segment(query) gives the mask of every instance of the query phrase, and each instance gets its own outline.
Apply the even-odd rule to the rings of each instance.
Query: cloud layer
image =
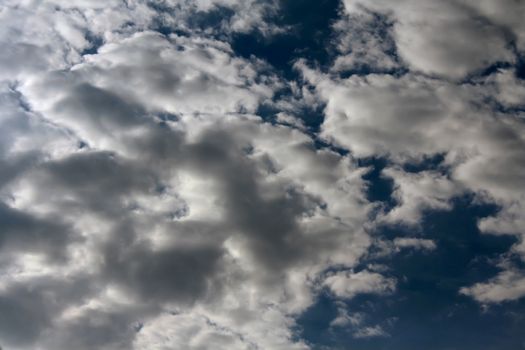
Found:
[[[410,253],[427,255],[440,249],[440,242],[417,233],[427,212],[452,210],[454,198],[470,194],[476,203],[494,203],[499,211],[478,221],[480,234],[513,235],[516,243],[493,263],[499,270],[492,278],[464,285],[455,292],[486,304],[517,300],[525,295],[523,271],[520,267],[525,258],[525,125],[523,119],[525,85],[515,65],[525,47],[525,30],[518,14],[525,9],[520,2],[464,1],[371,1],[349,0],[341,2],[325,49],[333,55],[325,67],[298,51],[287,75],[272,66],[263,55],[239,55],[234,48],[235,36],[248,34],[270,42],[291,29],[278,22],[283,1],[105,1],[27,1],[6,1],[0,12],[0,157],[0,315],[0,345],[10,349],[314,349],[313,345],[299,336],[297,320],[323,296],[334,298],[340,306],[330,328],[351,326],[354,339],[389,338],[388,324],[365,323],[366,315],[346,309],[345,303],[363,294],[386,298],[396,294],[399,281],[385,268],[368,264],[374,257]],[[378,177],[392,182],[391,205],[370,199],[370,158],[387,160]],[[386,240],[377,236],[381,228],[398,225],[412,228],[417,235]],[[320,113],[319,125],[312,125],[306,111]],[[441,159],[431,166],[422,166],[436,155]]]

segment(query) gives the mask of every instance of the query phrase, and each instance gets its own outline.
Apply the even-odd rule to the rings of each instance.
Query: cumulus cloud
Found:
[[[500,273],[494,278],[487,282],[478,283],[470,287],[461,288],[460,293],[470,296],[482,303],[499,303],[505,301],[519,299],[525,295],[525,277],[519,271],[509,270]]]
[[[375,326],[373,327],[366,327],[357,331],[354,335],[355,338],[363,338],[382,337],[389,337],[389,334],[383,330],[381,326]]]
[[[409,225],[418,225],[421,221],[421,216],[425,210],[447,210],[451,209],[450,199],[454,196],[461,193],[461,187],[448,179],[447,177],[435,172],[428,171],[424,171],[417,173],[407,173],[399,169],[393,168],[388,168],[382,171],[383,175],[394,180],[394,187],[393,196],[397,202],[397,206],[378,219],[381,221],[403,223]]]
[[[95,53],[102,44],[117,42],[135,33],[147,30],[161,30],[169,28],[169,32],[202,33],[209,35],[229,35],[236,32],[250,32],[256,30],[267,36],[283,30],[265,20],[268,15],[273,14],[279,5],[273,1],[257,1],[205,0],[201,1],[169,0],[144,1],[138,0],[123,1],[113,0],[104,2],[87,0],[72,2],[63,0],[21,1],[8,0],[4,2],[0,16],[3,24],[0,30],[0,42],[3,47],[11,47],[0,54],[0,78],[5,79],[17,79],[34,75],[42,71],[67,68],[76,63],[82,62],[86,53]],[[217,17],[222,18],[219,24],[212,20]]]
[[[372,74],[365,77],[355,76],[345,79],[334,77],[309,68],[305,62],[298,62],[296,66],[326,102],[325,117],[321,134],[327,139],[351,150],[356,156],[369,157],[380,155],[388,157],[397,165],[383,170],[383,175],[394,180],[394,196],[398,202],[393,209],[381,216],[380,221],[417,224],[425,210],[433,209],[444,210],[450,209],[450,199],[468,192],[475,192],[481,201],[495,202],[502,207],[498,215],[481,220],[479,226],[484,232],[516,234],[520,240],[523,233],[519,225],[522,220],[523,192],[515,189],[523,188],[523,129],[524,125],[518,112],[504,113],[495,108],[489,97],[495,95],[493,77],[478,83],[457,85],[444,81],[410,74],[400,77],[382,74]],[[446,172],[428,171],[408,173],[398,167],[403,164],[422,162],[426,157],[445,153],[443,165],[447,168]]]
[[[500,69],[497,73],[492,75],[487,78],[487,82],[493,84],[494,92],[493,94],[497,102],[507,109],[518,108],[522,107],[524,105],[525,95],[525,83],[523,80],[516,78],[516,72],[510,69]]]
[[[393,180],[396,205],[378,216],[379,222],[419,225],[423,214],[430,210],[451,210],[451,200],[466,193],[475,193],[478,201],[495,203],[501,208],[498,214],[479,220],[479,229],[486,233],[515,234],[519,239],[511,251],[522,256],[523,248],[523,190],[523,150],[522,82],[512,68],[488,69],[494,65],[512,65],[517,59],[515,47],[523,47],[523,27],[513,16],[522,6],[508,1],[496,7],[492,2],[450,1],[439,3],[424,1],[396,1],[344,1],[343,16],[335,26],[338,31],[337,44],[340,53],[334,61],[331,73],[311,68],[306,61],[300,60],[294,65],[326,104],[324,121],[321,127],[321,136],[327,141],[348,149],[357,157],[386,157],[393,163],[382,171],[382,177]],[[445,155],[440,171],[430,170],[407,172],[403,165],[420,162],[437,154]],[[343,78],[337,72],[346,70],[357,73]],[[397,70],[398,74],[384,74],[390,69]],[[475,76],[486,69],[488,73]]]
[[[339,303],[337,311],[338,311],[336,318],[333,319],[330,324],[331,327],[345,327],[349,325],[358,326],[362,324],[364,316],[359,313],[354,313],[350,314],[344,303],[340,302]]]
[[[240,348],[305,349],[309,347],[293,336],[294,318],[315,301],[315,278],[332,264],[354,266],[365,253],[370,241],[362,226],[372,205],[365,200],[363,174],[352,158],[327,150],[318,150],[311,137],[298,130],[266,123],[252,113],[283,84],[261,60],[237,58],[228,43],[201,36],[160,35],[141,26],[120,33],[117,23],[101,47],[80,57],[10,75],[4,89],[2,126],[12,139],[3,139],[2,161],[10,166],[2,172],[1,249],[9,250],[14,259],[3,267],[2,296],[7,313],[23,307],[32,310],[18,315],[18,322],[10,325],[19,329],[2,334],[1,341],[10,347],[30,348],[37,343],[48,349],[101,349],[157,347]],[[66,283],[82,271],[85,294],[74,291],[77,286]],[[61,276],[51,291],[30,285]],[[57,290],[68,295],[61,304],[47,303]],[[90,2],[80,4],[92,11],[107,11]],[[17,288],[31,291],[25,300],[22,292],[12,292]],[[62,12],[45,5],[40,10]],[[66,48],[80,54],[80,48]],[[177,326],[184,319],[188,326]]]
[[[386,294],[394,292],[396,287],[396,281],[393,279],[385,277],[378,273],[366,271],[362,271],[355,273],[349,271],[345,272],[339,272],[327,277],[324,283],[336,296],[348,299],[350,299],[359,294],[365,293],[380,294]]]
[[[367,318],[365,314],[358,312],[351,313],[342,301],[337,301],[338,309],[337,307],[338,315],[331,321],[330,326],[334,328],[341,328],[346,330],[350,329],[352,332],[352,337],[356,339],[378,338],[383,338],[390,337],[390,334],[384,328],[390,326],[396,321],[393,319],[388,319],[382,324],[371,325],[367,324]]]
[[[109,348],[132,341],[137,335],[128,328],[135,322],[149,323],[156,311],[174,305],[183,308],[182,313],[190,317],[200,304],[206,317],[222,318],[222,322],[257,344],[264,344],[264,337],[254,335],[257,329],[271,329],[277,319],[287,330],[294,323],[286,314],[299,312],[312,303],[314,290],[307,282],[330,264],[353,265],[366,250],[370,240],[358,227],[366,218],[366,206],[361,208],[363,182],[348,160],[334,153],[316,150],[307,136],[283,127],[263,126],[257,119],[232,119],[224,126],[221,121],[202,121],[206,126],[193,125],[193,131],[203,128],[192,141],[177,131],[159,135],[182,139],[173,144],[159,145],[166,150],[159,154],[152,148],[135,153],[89,149],[38,164],[6,188],[12,203],[8,219],[14,220],[13,210],[49,219],[59,215],[78,241],[67,251],[70,256],[84,255],[64,273],[68,275],[86,268],[100,289],[86,300],[76,300],[74,318],[64,317],[58,329],[74,327],[80,333],[83,324],[99,317],[127,330],[125,338],[110,339],[102,346],[100,338],[83,340],[57,335],[57,348],[105,346]],[[116,289],[127,303],[145,306],[137,314],[120,305],[118,311],[107,313],[114,301],[104,300],[109,288]],[[257,317],[267,305],[272,303],[280,305],[268,320]],[[277,342],[284,348],[294,346],[291,333],[283,333]],[[132,136],[127,141],[147,145],[148,132]],[[154,123],[140,122],[141,128],[151,128],[150,132],[161,129]],[[43,241],[53,249],[66,249],[50,241],[48,234]],[[320,169],[318,173],[302,173],[302,166]],[[303,161],[291,166],[286,159],[300,156]],[[94,123],[91,131],[105,133],[104,126]],[[100,332],[105,322],[93,326],[93,334]],[[39,332],[56,332],[49,325]],[[277,139],[281,150],[271,148]],[[32,249],[42,251],[33,239]],[[337,186],[330,185],[336,176]],[[37,229],[46,229],[42,222]],[[108,104],[110,114],[114,105]],[[244,284],[246,290],[236,287]],[[196,186],[201,181],[208,184]]]
[[[394,3],[382,0],[372,1],[344,0],[346,11],[351,14],[372,11],[390,17],[393,22],[393,34],[397,51],[402,59],[412,68],[427,74],[459,79],[478,70],[485,68],[498,61],[514,61],[513,54],[508,45],[513,39],[514,32],[519,33],[523,30],[510,13],[517,11],[509,0],[503,5],[508,7],[509,14],[505,15],[500,7],[495,7],[488,1],[483,2],[471,1],[449,1],[436,3],[432,1],[416,1],[408,0]]]
[[[334,43],[338,52],[332,68],[333,71],[354,71],[361,74],[371,71],[391,71],[395,69],[402,68],[396,57],[396,48],[391,29],[393,23],[386,16],[382,16],[365,10],[355,11],[342,10],[341,17],[333,26],[337,35]]]
[[[394,241],[394,245],[399,249],[409,248],[413,248],[419,250],[433,250],[437,248],[436,243],[432,240],[427,239],[409,238],[395,238]]]

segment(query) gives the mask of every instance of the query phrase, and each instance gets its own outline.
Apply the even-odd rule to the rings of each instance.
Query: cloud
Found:
[[[467,1],[450,1],[437,3],[430,1],[415,1],[409,0],[393,3],[381,0],[373,1],[347,0],[343,3],[348,14],[361,13],[366,9],[390,17],[393,22],[393,34],[398,54],[411,68],[427,74],[459,79],[478,70],[485,68],[498,61],[513,61],[514,57],[509,47],[514,31],[519,32],[522,26],[514,20],[511,15],[504,15],[487,1],[483,2]],[[508,0],[504,5],[510,7],[507,11],[512,12],[516,11]],[[506,23],[505,28],[499,23]]]
[[[359,313],[355,313],[349,314],[348,309],[343,305],[338,306],[338,313],[336,317],[330,323],[330,327],[345,327],[349,325],[355,326],[359,326],[363,321],[364,316]]]
[[[315,278],[333,264],[353,267],[365,253],[371,241],[363,227],[373,206],[365,199],[364,169],[358,168],[353,159],[329,150],[318,150],[310,136],[298,130],[265,122],[253,114],[263,100],[271,98],[280,83],[262,61],[237,58],[228,44],[213,39],[172,35],[168,37],[147,31],[117,38],[62,71],[43,67],[37,78],[19,75],[16,89],[7,87],[6,99],[14,115],[36,120],[34,135],[50,134],[38,143],[23,142],[29,131],[12,123],[4,124],[14,139],[20,146],[5,142],[12,163],[26,153],[22,145],[38,155],[29,167],[22,167],[8,176],[2,191],[6,219],[13,227],[3,236],[16,258],[4,267],[14,275],[3,282],[9,290],[17,280],[26,289],[35,279],[86,273],[86,294],[46,313],[45,320],[34,325],[34,336],[26,339],[28,348],[37,343],[48,349],[141,347],[144,342],[175,347],[173,339],[193,331],[195,348],[213,348],[216,341],[225,346],[304,349],[309,348],[294,336],[295,317],[316,301]],[[156,336],[155,330],[170,327],[172,310],[186,320],[195,320],[192,330],[172,328],[172,340]],[[63,256],[66,262],[60,269],[43,259],[34,264],[28,255]],[[18,338],[1,337],[9,347],[19,343]],[[65,284],[64,293],[74,288]],[[14,296],[6,294],[6,304]]]
[[[359,339],[362,338],[384,337],[389,337],[390,335],[386,332],[383,330],[381,326],[376,326],[372,327],[366,327],[357,331],[358,332],[354,333],[354,337]]]
[[[41,218],[10,207],[2,203],[0,206],[0,223],[3,229],[0,238],[0,250],[8,254],[18,251],[32,251],[36,253],[43,253],[51,259],[64,259],[64,248],[76,238],[73,228],[62,222],[59,217],[51,217]]]
[[[135,348],[151,347],[156,348],[167,347],[177,349],[249,349],[258,347],[276,349],[308,349],[307,345],[302,342],[290,343],[291,334],[287,328],[287,322],[276,310],[262,310],[259,316],[266,320],[282,327],[272,327],[249,324],[250,332],[243,331],[243,326],[239,325],[235,327],[222,323],[221,319],[198,314],[189,315],[181,314],[163,314],[150,324],[141,329],[134,343]]]
[[[325,116],[321,135],[334,142],[349,149],[358,157],[367,157],[379,154],[391,154],[395,156],[416,157],[421,154],[431,154],[443,151],[446,144],[431,137],[436,133],[446,137],[446,122],[456,114],[441,99],[441,94],[447,94],[447,85],[437,81],[409,75],[397,79],[390,75],[372,74],[365,77],[353,76],[347,79],[334,79],[309,69],[303,62],[298,62],[297,67],[313,85],[321,97],[326,101]]]
[[[344,1],[344,13],[336,24],[338,52],[330,72],[310,68],[306,61],[298,60],[295,66],[326,106],[320,135],[328,142],[346,148],[356,157],[386,157],[391,163],[382,172],[382,177],[393,180],[396,205],[379,213],[377,223],[399,223],[417,226],[426,211],[451,209],[451,199],[467,193],[475,193],[477,201],[496,203],[501,208],[497,214],[480,220],[478,226],[483,233],[515,234],[518,242],[511,248],[511,253],[523,256],[523,192],[515,189],[523,188],[523,128],[520,97],[522,83],[513,68],[501,68],[476,77],[477,73],[502,62],[512,64],[517,60],[511,46],[523,47],[522,25],[515,20],[513,3],[507,1],[497,7],[489,2],[453,1],[443,3],[403,1],[394,3],[382,1],[350,1]],[[405,164],[417,164],[436,154],[445,155],[440,170],[405,171]],[[357,73],[342,79],[338,72],[346,70]],[[390,69],[398,70],[399,74],[384,74]],[[500,283],[501,288],[510,287],[509,283]]]
[[[510,301],[518,299],[525,295],[525,278],[520,271],[507,270],[500,273],[494,278],[487,282],[478,283],[470,287],[465,287],[460,290],[460,293],[472,297],[482,303],[500,303],[506,301]]]
[[[56,319],[56,315],[61,312],[69,305],[83,299],[92,292],[88,279],[84,276],[80,275],[60,279],[58,275],[52,276],[38,276],[25,281],[16,281],[5,287],[3,281],[0,291],[0,310],[5,317],[1,321],[0,337],[7,345],[23,349],[33,347],[34,343],[43,336],[45,328],[52,327]]]
[[[329,276],[325,279],[324,283],[336,296],[347,299],[350,299],[359,294],[388,294],[394,292],[396,288],[396,281],[390,278],[386,278],[378,273],[366,271],[362,271],[355,273],[346,271],[348,272],[339,272]]]
[[[342,10],[341,17],[333,24],[334,30],[337,34],[336,40],[334,41],[338,54],[334,61],[332,71],[353,71],[363,73],[394,70],[402,67],[395,56],[396,48],[394,38],[392,37],[391,28],[393,24],[386,16],[379,16],[369,11],[348,11]]]
[[[217,35],[227,35],[233,33],[247,33],[256,31],[264,35],[270,35],[281,32],[283,29],[276,26],[266,19],[275,16],[280,3],[273,0],[269,1],[251,0],[247,1],[235,0],[200,0],[196,1],[180,0],[166,0],[159,3],[166,8],[162,13],[162,20],[173,26],[193,29],[193,25],[197,24],[197,29],[202,30],[208,33],[212,32]],[[208,19],[211,23],[206,23]]]
[[[409,225],[418,225],[421,221],[422,215],[425,210],[451,210],[451,205],[449,202],[451,198],[462,193],[461,186],[451,181],[446,177],[436,172],[424,171],[417,173],[407,173],[400,169],[392,168],[385,168],[382,173],[385,176],[394,180],[394,187],[393,196],[397,202],[396,206],[379,219],[379,221],[403,223]]]
[[[479,227],[483,232],[501,234],[516,234],[519,241],[523,240],[519,223],[523,221],[522,208],[524,199],[522,191],[515,190],[523,187],[524,160],[523,145],[523,125],[519,112],[504,113],[495,108],[490,96],[496,95],[493,80],[498,76],[483,79],[478,83],[457,85],[445,81],[409,74],[399,77],[382,74],[371,74],[365,77],[354,76],[344,79],[319,72],[308,67],[304,61],[299,61],[296,66],[308,82],[313,85],[320,97],[326,101],[325,120],[321,127],[321,134],[328,141],[349,149],[356,157],[367,157],[380,156],[387,157],[395,164],[383,170],[383,176],[390,178],[394,181],[394,196],[398,202],[395,207],[379,216],[378,222],[394,222],[417,225],[425,210],[450,210],[450,199],[466,193],[475,193],[479,201],[496,203],[502,208],[496,215],[480,220]],[[418,163],[427,157],[443,153],[445,157],[441,165],[446,168],[446,172],[425,170],[414,173],[407,172],[401,167],[405,164]],[[516,252],[522,252],[521,246],[517,245],[512,249]]]
[[[142,1],[138,0],[122,1],[113,0],[105,2],[103,7],[98,1],[78,1],[74,3],[62,0],[49,0],[38,2],[26,1],[22,2],[9,0],[4,3],[3,10],[0,14],[3,25],[0,29],[0,41],[3,47],[10,46],[10,50],[3,50],[0,54],[0,78],[5,79],[14,79],[27,78],[39,73],[55,69],[65,69],[83,61],[86,53],[97,52],[100,45],[117,42],[135,33],[147,30],[160,30],[170,28],[171,32],[180,31],[190,33],[199,32],[211,36],[213,31],[218,36],[241,32],[245,33],[256,30],[265,35],[271,35],[283,30],[267,21],[266,17],[275,12],[278,6],[275,2],[218,0],[189,1],[183,0]],[[221,16],[221,9],[227,10],[230,16],[225,16],[218,25],[211,19]]]
[[[385,338],[390,336],[389,332],[385,331],[384,326],[391,327],[395,319],[389,319],[385,320],[384,325],[379,324],[373,325],[366,325],[367,321],[367,315],[363,313],[357,312],[350,313],[344,302],[336,301],[338,314],[330,323],[330,327],[335,327],[340,328],[343,330],[351,330],[352,336],[355,339],[364,339],[380,337]]]
[[[524,105],[525,91],[525,83],[523,80],[516,78],[516,72],[510,69],[505,70],[501,69],[495,74],[488,77],[488,82],[493,83],[495,90],[493,94],[497,101],[505,108],[509,109],[522,107]]]
[[[396,248],[401,249],[409,248],[413,248],[417,250],[435,250],[437,247],[436,243],[432,240],[427,239],[407,238],[394,238],[394,244]]]

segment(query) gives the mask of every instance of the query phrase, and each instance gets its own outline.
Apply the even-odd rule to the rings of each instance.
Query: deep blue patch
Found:
[[[519,55],[518,58],[516,65],[516,73],[515,73],[517,78],[525,80],[525,54],[521,54],[523,55]]]
[[[99,36],[97,36],[89,32],[85,34],[85,39],[89,42],[89,46],[80,53],[83,57],[83,55],[88,55],[97,54],[98,50],[101,46],[103,46],[104,42],[103,38]]]
[[[278,15],[270,21],[270,25],[274,25],[283,28],[291,28],[284,33],[276,34],[266,38],[260,33],[238,33],[233,36],[232,47],[237,54],[244,57],[249,57],[253,55],[265,60],[272,65],[287,79],[297,78],[297,73],[291,68],[296,59],[301,58],[314,61],[320,65],[325,65],[330,62],[331,56],[327,49],[333,37],[331,25],[337,18],[340,4],[338,0],[281,0]]]
[[[386,209],[391,208],[396,205],[396,202],[392,195],[394,188],[394,183],[393,179],[383,176],[382,173],[383,169],[389,165],[388,160],[384,158],[379,158],[374,157],[370,158],[366,158],[358,159],[358,165],[361,167],[371,167],[371,170],[362,177],[369,183],[366,194],[369,201],[374,202],[382,202],[386,205]]]
[[[312,345],[320,344],[327,345],[334,345],[330,328],[330,324],[337,315],[337,307],[331,295],[324,292],[319,295],[317,302],[305,312],[301,316],[298,320],[299,327],[298,330],[302,336],[298,338],[308,341]],[[306,337],[303,335],[309,335]]]

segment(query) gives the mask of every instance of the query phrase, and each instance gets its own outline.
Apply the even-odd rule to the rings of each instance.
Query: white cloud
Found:
[[[440,95],[448,93],[446,84],[409,75],[399,78],[388,75],[379,75],[373,74],[366,77],[353,76],[347,79],[333,79],[316,71],[312,71],[300,62],[297,66],[314,86],[321,97],[326,101],[325,118],[322,128],[322,135],[327,139],[347,148],[359,157],[388,154],[395,156],[411,157],[415,158],[421,154],[437,153],[446,149],[448,132],[446,122],[455,116],[456,112],[447,106]],[[445,138],[438,141],[432,136],[437,134]]]
[[[10,48],[0,52],[0,78],[16,80],[25,77],[33,77],[37,73],[55,69],[66,69],[84,60],[83,54],[89,51],[96,51],[101,44],[117,42],[138,32],[153,29],[158,29],[159,25],[184,32],[209,34],[215,30],[216,34],[229,35],[234,32],[249,32],[257,30],[267,36],[283,30],[266,22],[266,16],[272,14],[279,6],[272,1],[202,0],[197,2],[182,0],[151,1],[131,0],[126,1],[110,0],[103,3],[97,0],[70,1],[62,0],[28,1],[7,0],[3,2],[0,18],[3,25],[0,29],[0,45]],[[214,29],[215,23],[206,24],[205,17],[220,7],[227,9],[233,14],[228,20],[224,20],[219,30]],[[203,15],[203,23],[206,28],[202,28],[192,19]]]
[[[364,338],[383,337],[388,337],[390,336],[386,331],[385,332],[381,326],[377,325],[377,326],[363,328],[354,333],[354,338]]]
[[[379,218],[379,221],[404,223],[410,225],[418,225],[421,221],[421,217],[424,210],[448,210],[452,208],[449,202],[452,197],[461,193],[461,187],[446,177],[438,173],[429,171],[425,171],[417,173],[408,173],[396,168],[388,168],[383,171],[384,176],[394,179],[394,186],[393,197],[397,200],[397,205],[383,216]]]
[[[427,239],[409,238],[395,238],[393,243],[395,247],[399,249],[412,248],[418,250],[435,250],[437,247],[436,243],[432,240]]]
[[[388,294],[394,292],[396,288],[396,281],[390,278],[386,278],[378,273],[366,271],[362,271],[355,273],[351,271],[345,272],[338,272],[328,276],[325,280],[323,284],[329,288],[336,296],[347,299],[350,299],[359,294]]]
[[[379,19],[371,13],[366,11],[342,11],[341,17],[333,26],[337,36],[335,42],[336,47],[339,54],[333,64],[332,70],[337,71],[353,70],[367,72],[368,70],[375,71],[387,71],[401,67],[394,56],[395,50],[395,43],[390,31],[392,23],[385,18]]]
[[[14,112],[40,120],[34,143],[23,141],[31,133],[9,122],[5,125],[17,142],[6,142],[6,149],[18,158],[26,144],[35,147],[44,155],[29,168],[22,168],[2,188],[2,199],[9,203],[4,212],[21,219],[3,236],[13,254],[38,253],[45,258],[62,253],[61,258],[69,262],[61,274],[66,278],[83,270],[90,288],[87,295],[73,296],[59,308],[42,310],[44,321],[34,326],[34,337],[26,343],[38,342],[48,349],[142,347],[145,341],[161,348],[182,345],[176,340],[190,335],[188,346],[213,349],[220,343],[229,348],[257,346],[274,349],[304,349],[309,348],[293,336],[294,318],[314,302],[317,288],[313,282],[322,271],[334,264],[353,267],[366,252],[371,240],[363,229],[371,206],[365,199],[364,169],[357,168],[353,159],[330,151],[317,149],[309,136],[291,128],[263,123],[260,118],[251,114],[262,100],[272,96],[275,81],[259,72],[267,68],[259,62],[236,58],[226,43],[200,37],[163,37],[147,31],[108,43],[69,70],[53,70],[28,78],[20,76],[16,91],[7,89],[6,100]],[[178,307],[181,317],[193,326],[172,326],[173,318],[165,312]],[[58,273],[52,264],[23,283]],[[21,264],[13,279],[28,275],[28,266]],[[8,346],[23,346],[19,337],[5,338]],[[170,329],[168,339],[159,336],[158,329]],[[54,233],[55,240],[41,239],[47,231]],[[46,128],[57,131],[44,138]],[[9,292],[13,282],[3,279]],[[17,233],[25,228],[27,239]]]
[[[330,326],[333,327],[349,327],[347,326],[358,327],[363,323],[365,319],[365,315],[359,312],[351,313],[349,311],[344,303],[344,302],[339,301],[335,303],[338,305],[337,310],[337,316],[331,321]]]
[[[308,68],[303,61],[295,65],[326,102],[325,117],[321,134],[325,139],[347,148],[357,157],[386,156],[393,160],[393,165],[384,170],[384,175],[394,180],[394,195],[398,201],[398,205],[380,217],[380,221],[418,224],[424,210],[433,209],[445,210],[450,209],[450,199],[469,191],[476,193],[479,200],[493,202],[501,205],[502,209],[495,217],[480,220],[480,229],[487,232],[517,234],[520,238],[523,234],[519,224],[523,219],[522,209],[524,199],[522,190],[525,171],[523,147],[525,143],[525,127],[519,114],[498,112],[488,97],[494,96],[494,79],[499,80],[498,76],[479,83],[457,85],[439,80],[408,74],[399,78],[382,74],[372,74],[365,77],[352,76],[346,79],[336,78]],[[447,168],[446,173],[427,171],[408,173],[399,167],[406,163],[417,163],[434,154],[446,154],[442,165]]]
[[[366,1],[358,0],[345,0],[345,8],[351,14],[356,13],[362,13],[364,8],[389,16],[394,23],[393,28],[393,33],[398,54],[411,68],[428,74],[460,79],[477,70],[482,69],[498,61],[513,61],[514,57],[507,45],[509,41],[504,30],[500,26],[497,20],[508,23],[511,27],[519,32],[521,24],[512,19],[512,15],[504,15],[499,11],[495,12],[493,7],[487,1],[480,5],[474,1],[449,1],[443,2],[407,0],[393,2],[381,0]],[[485,20],[479,19],[479,8],[488,15]],[[511,4],[507,2],[510,12],[516,11]]]
[[[521,19],[521,15],[525,9],[525,5],[523,2],[510,0],[504,0],[496,2],[489,0],[483,0],[479,1],[471,0],[461,0],[457,3],[472,8],[478,14],[488,19],[496,25],[501,27],[503,31],[511,32],[513,36],[515,36],[517,47],[522,51],[525,47],[525,25]]]
[[[519,299],[525,295],[525,276],[520,272],[511,270],[507,270],[500,273],[494,278],[487,282],[478,283],[470,287],[461,288],[460,292],[465,295],[470,296],[482,303],[498,303],[506,301]]]
[[[487,81],[494,84],[495,90],[494,95],[500,104],[507,108],[518,108],[525,105],[525,81],[516,78],[515,71],[511,70],[501,70],[494,74],[488,77]]]

